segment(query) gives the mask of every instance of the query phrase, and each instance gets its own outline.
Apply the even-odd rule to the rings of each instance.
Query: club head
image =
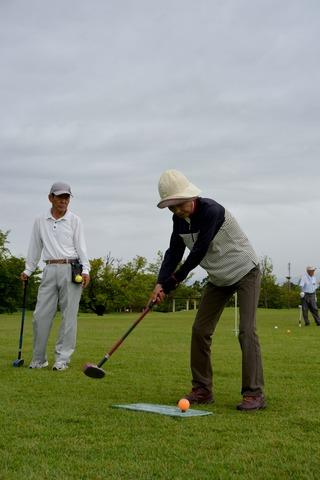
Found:
[[[17,359],[13,362],[12,366],[17,368],[23,366],[24,364],[24,359]]]
[[[104,377],[105,375],[105,371],[101,368],[96,365],[92,364],[86,364],[83,369],[83,373],[89,377],[93,378],[97,378],[99,379]]]

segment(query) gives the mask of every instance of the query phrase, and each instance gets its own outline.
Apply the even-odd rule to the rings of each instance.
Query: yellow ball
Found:
[[[183,412],[187,411],[188,410],[190,406],[190,402],[187,399],[183,398],[179,400],[178,405],[179,409]]]
[[[81,275],[79,274],[75,276],[75,280],[77,283],[81,283],[83,279]]]

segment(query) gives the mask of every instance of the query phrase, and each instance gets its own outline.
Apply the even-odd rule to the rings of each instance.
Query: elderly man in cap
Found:
[[[316,267],[312,266],[306,266],[306,273],[303,274],[300,282],[301,294],[300,292],[302,309],[305,326],[310,326],[310,322],[308,316],[309,309],[314,319],[317,326],[320,326],[320,318],[318,312],[316,296],[317,283],[316,279],[315,274]]]
[[[225,306],[234,293],[238,292],[240,315],[239,340],[242,352],[242,400],[237,409],[243,411],[252,411],[262,409],[266,406],[263,390],[264,383],[262,362],[259,341],[256,331],[256,309],[258,303],[261,277],[258,259],[249,241],[229,211],[212,199],[199,197],[200,190],[194,185],[178,170],[167,170],[160,176],[159,187],[160,201],[157,206],[162,209],[168,207],[173,214],[173,228],[169,247],[165,254],[159,273],[157,283],[151,297],[155,302],[160,303],[168,293],[176,288],[196,266],[201,265],[208,273],[208,283],[204,290],[192,330],[191,351],[192,389],[185,397],[193,404],[205,404],[213,402],[213,375],[211,361],[211,350],[212,336]],[[190,253],[181,265],[186,246]]]
[[[35,220],[28,251],[25,268],[21,275],[21,280],[26,281],[35,270],[41,257],[46,265],[44,269],[38,293],[37,302],[33,317],[33,330],[34,336],[33,357],[29,367],[33,369],[43,368],[48,366],[46,350],[48,338],[57,309],[59,303],[62,319],[58,337],[55,347],[55,362],[52,370],[62,371],[67,368],[76,344],[77,316],[82,289],[89,284],[89,265],[82,223],[79,217],[67,209],[72,195],[70,186],[63,182],[57,182],[52,185],[48,197],[51,207],[49,211]]]

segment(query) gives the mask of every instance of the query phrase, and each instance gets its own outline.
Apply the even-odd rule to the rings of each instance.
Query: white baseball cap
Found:
[[[57,195],[68,194],[72,196],[71,189],[70,185],[66,183],[62,182],[55,182],[51,187],[49,194],[51,195],[52,194]]]
[[[164,208],[182,203],[190,199],[197,197],[201,192],[201,190],[189,181],[185,176],[185,175],[178,171],[173,169],[165,171],[161,176],[159,180],[158,188],[161,200],[157,205],[160,209]]]

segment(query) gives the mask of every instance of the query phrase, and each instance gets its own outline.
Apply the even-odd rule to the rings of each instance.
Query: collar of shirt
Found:
[[[56,222],[64,220],[68,219],[67,218],[70,214],[70,213],[68,210],[63,217],[57,219],[53,217],[52,212],[51,214],[51,209],[50,209],[47,214],[46,217],[47,220],[54,220]]]

